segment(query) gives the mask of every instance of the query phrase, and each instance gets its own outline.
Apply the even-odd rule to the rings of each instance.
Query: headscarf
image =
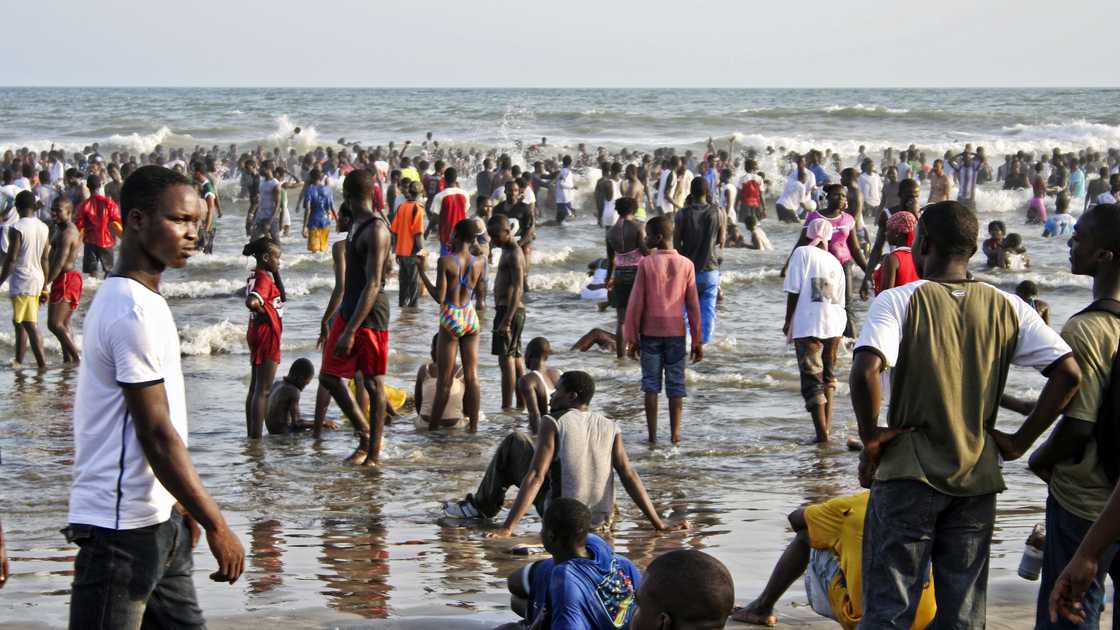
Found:
[[[806,235],[809,240],[809,246],[814,247],[821,243],[825,243],[826,245],[830,242],[834,232],[834,228],[832,224],[829,220],[822,218],[818,218],[810,222],[806,229]]]
[[[894,237],[906,235],[906,246],[912,245],[915,235],[915,230],[917,222],[917,217],[909,211],[900,211],[892,214],[887,221],[886,227],[888,240],[895,240]]]

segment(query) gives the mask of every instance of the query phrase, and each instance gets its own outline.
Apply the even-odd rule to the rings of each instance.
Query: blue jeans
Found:
[[[662,374],[664,374],[667,397],[672,398],[682,398],[686,397],[685,378],[685,366],[687,355],[684,336],[672,337],[659,337],[642,335],[640,345],[640,362],[642,370],[641,386],[644,393],[660,393],[662,389]]]
[[[702,340],[705,344],[709,343],[713,332],[716,318],[716,307],[718,295],[720,278],[720,273],[717,269],[709,271],[699,271],[695,274],[700,307]]]
[[[73,523],[65,531],[68,540],[77,544],[80,548],[76,559],[70,606],[69,628],[74,629],[136,630],[142,628],[175,628],[206,629],[191,576],[192,566],[190,532],[179,513],[174,510],[170,519],[160,524],[129,530],[115,530]]]
[[[1054,628],[1068,629],[1097,630],[1106,595],[1105,576],[1112,573],[1114,582],[1120,575],[1113,568],[1118,546],[1112,545],[1099,560],[1097,577],[1081,601],[1086,619],[1082,625],[1075,625],[1060,617],[1058,623],[1051,623],[1049,619],[1049,598],[1055,582],[1073,556],[1092,523],[1065,510],[1051,495],[1047,498],[1046,511],[1046,535],[1042,571],[1037,604],[1035,630],[1044,630]],[[1113,628],[1117,627],[1118,614],[1114,606],[1113,617]]]
[[[968,497],[957,497],[941,493],[923,482],[911,480],[873,482],[864,528],[862,574],[864,612],[860,628],[910,630],[932,561],[937,613],[930,630],[983,627],[986,617],[986,599],[990,546],[995,516],[996,494]]]

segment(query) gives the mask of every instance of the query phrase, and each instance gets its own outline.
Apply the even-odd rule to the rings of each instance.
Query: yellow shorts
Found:
[[[11,297],[13,312],[12,321],[17,324],[25,322],[36,323],[40,305],[39,296],[18,295]]]
[[[315,253],[326,251],[328,247],[329,234],[330,228],[309,228],[308,233],[308,244],[307,246],[309,251]]]

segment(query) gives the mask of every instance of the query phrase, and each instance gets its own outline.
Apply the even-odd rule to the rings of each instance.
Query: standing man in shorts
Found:
[[[164,269],[184,267],[196,249],[200,204],[191,180],[166,168],[150,165],[136,169],[122,185],[121,198],[127,215],[119,263],[98,290],[83,323],[83,355],[90,359],[80,364],[74,410],[74,462],[66,538],[78,546],[70,604],[69,627],[99,630],[148,627],[171,628],[200,628],[205,626],[192,578],[192,549],[203,531],[218,565],[210,580],[234,583],[244,570],[244,549],[195,471],[188,449],[188,419],[179,334],[171,311],[158,289]]]
[[[90,175],[87,179],[89,197],[77,204],[75,224],[82,234],[84,247],[83,262],[83,273],[96,276],[99,267],[106,278],[114,265],[114,249],[117,239],[122,235],[122,220],[118,205],[110,198],[102,194],[100,176]]]
[[[64,363],[78,363],[79,351],[70,334],[70,319],[80,302],[83,285],[83,275],[73,268],[81,242],[80,233],[71,220],[73,205],[69,198],[59,196],[54,199],[51,209],[52,220],[55,225],[54,233],[50,243],[49,267],[45,285],[50,287],[48,306],[48,328],[60,343]]]
[[[304,210],[304,216],[302,234],[307,240],[307,247],[309,252],[316,253],[325,252],[328,248],[328,244],[331,221],[335,213],[332,189],[324,184],[322,173],[319,168],[313,168],[309,174],[310,183],[305,188],[301,204]]]
[[[353,227],[347,236],[345,282],[342,299],[325,341],[320,381],[344,413],[361,433],[360,444],[347,461],[366,466],[377,466],[385,420],[383,378],[386,372],[389,349],[389,304],[384,288],[392,253],[389,225],[383,211],[373,209],[375,184],[369,170],[354,170],[345,177],[343,189],[345,201],[353,214]],[[341,380],[353,378],[359,372],[370,397],[370,407],[374,416],[372,431],[369,421]]]
[[[502,410],[508,412],[514,409],[516,383],[526,373],[521,355],[521,337],[525,319],[525,311],[522,304],[526,269],[524,253],[513,236],[507,216],[498,214],[491,217],[487,227],[492,243],[502,249],[494,287],[495,311],[491,353],[497,357],[502,376]],[[523,403],[518,399],[516,408],[523,408]]]
[[[10,278],[9,288],[12,304],[12,319],[15,330],[16,352],[13,367],[18,367],[22,364],[29,339],[39,370],[45,369],[45,359],[42,346],[42,340],[37,328],[37,320],[41,293],[45,285],[44,270],[48,265],[49,245],[49,228],[35,216],[37,199],[32,192],[26,190],[18,193],[15,198],[15,207],[20,218],[8,228],[8,247],[0,274],[0,285]]]
[[[827,249],[834,231],[832,224],[825,218],[817,218],[805,228],[809,244],[796,248],[790,258],[784,283],[787,300],[783,333],[794,343],[799,367],[802,393],[815,428],[815,442],[821,443],[829,441],[833,398],[836,388],[835,366],[837,353],[847,322],[847,315],[844,308],[846,284],[843,267]]]
[[[673,248],[673,215],[661,215],[652,219],[646,224],[645,239],[649,254],[640,261],[627,308],[624,326],[624,338],[629,358],[641,358],[642,386],[649,442],[656,443],[657,429],[658,398],[661,391],[663,374],[668,397],[672,444],[680,442],[680,425],[686,391],[685,386],[686,338],[685,320],[680,315],[687,311],[688,332],[691,337],[691,355],[694,363],[703,359],[700,308],[693,263]]]

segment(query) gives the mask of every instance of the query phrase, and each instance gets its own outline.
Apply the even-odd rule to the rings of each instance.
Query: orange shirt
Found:
[[[424,210],[422,205],[414,201],[406,201],[399,206],[390,227],[391,231],[396,235],[395,255],[400,256],[414,256],[414,244],[415,236],[423,233]]]

